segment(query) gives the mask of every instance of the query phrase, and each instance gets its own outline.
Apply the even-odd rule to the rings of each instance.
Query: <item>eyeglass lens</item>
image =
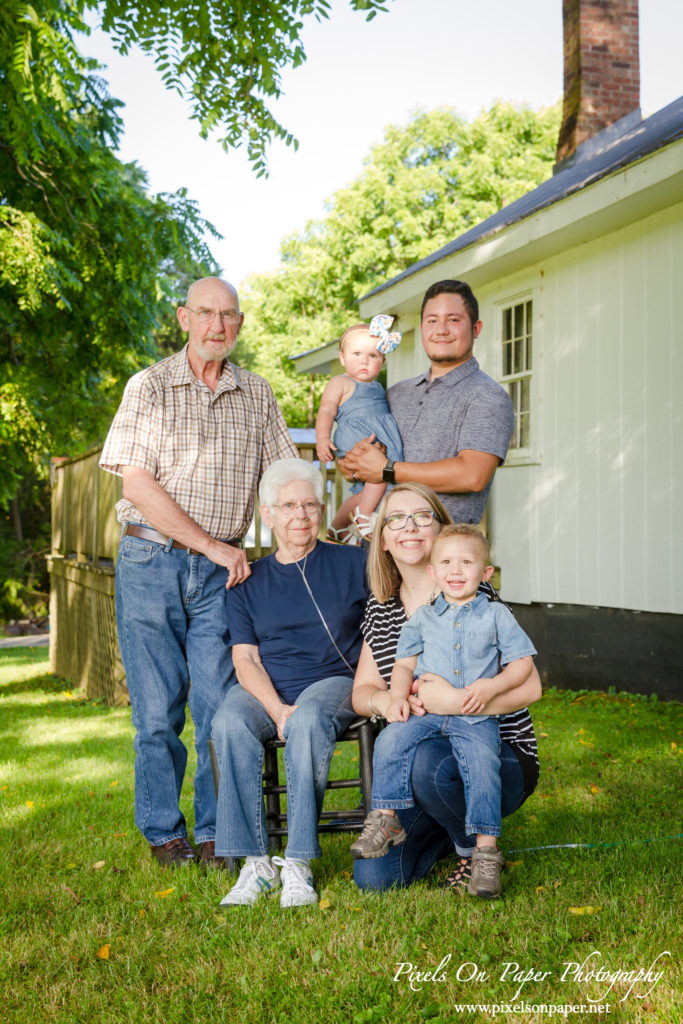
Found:
[[[275,506],[285,515],[293,515],[300,509],[309,515],[315,515],[319,510],[319,504],[314,501],[306,501],[304,502],[288,502]]]
[[[399,530],[405,528],[409,519],[412,520],[416,527],[425,527],[431,524],[434,518],[434,512],[430,510],[419,510],[410,514],[396,513],[390,515],[385,518],[385,524],[392,530]]]

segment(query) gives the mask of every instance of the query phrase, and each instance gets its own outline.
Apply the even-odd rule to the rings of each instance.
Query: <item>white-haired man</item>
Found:
[[[122,533],[116,573],[117,626],[135,726],[135,821],[160,864],[174,867],[198,859],[204,867],[222,866],[214,854],[216,804],[207,747],[213,717],[234,679],[230,648],[226,640],[225,590],[245,580],[251,573],[240,543],[251,522],[257,485],[265,468],[278,458],[298,455],[268,383],[228,361],[244,321],[234,287],[214,276],[193,283],[176,315],[189,341],[182,351],[134,375],[128,383],[101,455],[100,468],[123,476],[123,499],[116,505]],[[188,840],[186,822],[178,804],[188,755],[181,738],[188,703],[194,721],[197,768],[194,780],[194,850]]]

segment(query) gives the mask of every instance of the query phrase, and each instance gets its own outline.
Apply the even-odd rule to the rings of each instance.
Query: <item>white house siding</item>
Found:
[[[402,334],[400,346],[387,356],[387,381],[388,385],[407,378],[413,377],[424,371],[428,364],[419,339],[419,327],[415,330],[416,318],[409,318],[403,317],[400,326]]]
[[[534,305],[534,355],[532,389],[532,451],[539,464],[505,466],[497,472],[488,516],[505,598],[510,601],[577,604],[660,612],[683,613],[683,587],[681,469],[683,383],[683,207],[682,203],[490,285],[477,290],[485,325],[476,352],[486,372],[499,375],[498,302],[530,289]]]

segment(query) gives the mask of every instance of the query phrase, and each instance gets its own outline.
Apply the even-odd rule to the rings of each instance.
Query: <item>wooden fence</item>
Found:
[[[120,532],[114,508],[121,495],[121,479],[98,468],[101,447],[78,457],[61,461],[55,466],[52,501],[52,550],[47,562],[50,575],[50,669],[86,692],[89,697],[100,698],[112,705],[125,704],[128,699],[116,632],[115,609],[115,568]],[[261,522],[257,509],[253,525],[245,539],[246,556],[251,560],[272,551],[270,533]],[[332,467],[324,470],[326,486],[327,522],[321,525],[321,537],[342,501],[343,479]],[[314,443],[304,442],[296,445],[303,460],[313,461],[317,458]]]

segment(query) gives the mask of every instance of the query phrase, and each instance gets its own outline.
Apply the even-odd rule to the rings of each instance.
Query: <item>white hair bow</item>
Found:
[[[393,351],[399,345],[402,336],[400,332],[395,332],[389,333],[389,329],[395,318],[387,314],[378,314],[372,318],[369,327],[369,334],[373,337],[379,338],[376,347],[379,352],[386,355]]]

